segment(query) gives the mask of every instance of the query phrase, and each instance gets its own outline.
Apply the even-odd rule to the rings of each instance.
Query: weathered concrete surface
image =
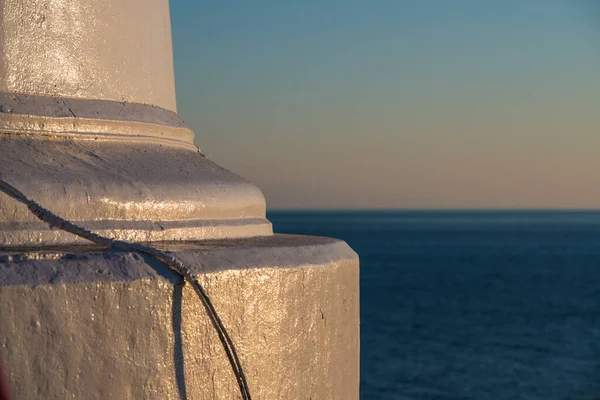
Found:
[[[0,0],[0,91],[33,94],[110,100],[157,105],[175,112],[176,106],[169,9],[168,0]]]
[[[135,103],[93,99],[81,99],[68,97],[46,96],[17,93],[0,92],[0,115],[12,114],[21,115],[33,115],[52,118],[73,118],[120,121],[124,122],[131,121],[148,123],[177,128],[187,128],[186,124],[180,119],[176,112],[152,105]]]
[[[141,142],[123,144],[112,141],[81,140],[0,134],[0,178],[18,188],[27,196],[63,218],[106,236],[130,241],[193,240],[261,236],[273,234],[271,225],[265,217],[266,211],[265,199],[257,187],[210,161],[197,152],[188,149]],[[51,229],[29,212],[25,206],[0,193],[0,246],[25,246],[81,243],[86,241],[65,232]]]
[[[193,134],[177,116],[176,111],[168,0],[0,0],[0,178],[57,215],[104,236],[128,241],[149,242],[174,252],[189,264],[206,288],[238,349],[254,399],[357,399],[359,382],[359,273],[357,255],[344,243],[333,239],[272,235],[263,195],[257,187],[206,159],[193,144]],[[70,234],[48,228],[19,203],[0,192],[0,356],[6,364],[15,399],[239,399],[237,384],[219,341],[195,293],[164,265],[136,254],[103,251]]]
[[[37,135],[53,137],[60,136],[76,139],[99,140],[118,140],[154,142],[193,149],[194,134],[179,117],[175,112],[151,105],[103,100],[97,100],[57,97],[0,92],[0,133]]]
[[[0,344],[15,398],[76,399],[239,399],[238,388],[219,341],[192,289],[164,266],[136,254],[103,252],[92,248],[72,248],[67,251],[0,252]],[[162,248],[176,251],[199,275],[237,347],[254,399],[357,399],[359,380],[359,313],[358,260],[355,253],[344,243],[333,239],[280,235],[262,238],[171,244],[161,244]]]

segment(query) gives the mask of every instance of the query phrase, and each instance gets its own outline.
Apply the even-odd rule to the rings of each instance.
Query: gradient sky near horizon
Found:
[[[590,0],[488,0],[454,1],[438,0],[218,1],[176,0],[171,3],[178,111],[196,133],[196,142],[210,159],[256,183],[263,191],[271,208],[600,208],[600,4]]]

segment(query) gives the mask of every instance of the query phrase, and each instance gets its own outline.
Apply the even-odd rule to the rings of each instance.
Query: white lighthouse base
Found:
[[[47,249],[0,251],[0,349],[13,399],[239,399],[238,387],[218,338],[193,290],[176,274],[156,260],[134,253],[110,252],[91,246],[72,246],[53,250]],[[359,383],[359,316],[358,257],[344,242],[328,238],[277,235],[268,237],[195,242],[153,243],[155,247],[176,252],[198,275],[236,346],[254,399],[357,399]]]

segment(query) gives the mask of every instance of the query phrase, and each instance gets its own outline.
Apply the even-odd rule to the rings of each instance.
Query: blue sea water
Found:
[[[325,212],[273,211],[268,214],[276,232],[329,236],[344,239],[359,254],[361,262],[361,399],[600,399],[600,212],[531,212],[527,211],[493,212],[404,212]]]

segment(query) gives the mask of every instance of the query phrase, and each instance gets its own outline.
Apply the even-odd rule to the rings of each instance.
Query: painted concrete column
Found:
[[[176,114],[168,2],[164,0],[114,0],[99,2],[88,0],[0,0],[0,178],[58,215],[99,234],[126,241],[147,242],[184,260],[204,285],[238,349],[254,399],[346,399],[358,397],[359,327],[358,258],[345,243],[332,239],[272,234],[263,194],[254,185],[211,162],[193,145],[193,133]],[[0,192],[0,334],[0,349],[14,398],[224,399],[238,398],[237,385],[219,341],[193,290],[165,265],[139,253],[107,250],[41,222],[22,204]]]
[[[0,8],[0,91],[5,92],[147,104],[154,105],[172,111],[176,110],[171,33],[168,2],[164,0],[107,0],[103,1],[87,0],[1,0]]]

